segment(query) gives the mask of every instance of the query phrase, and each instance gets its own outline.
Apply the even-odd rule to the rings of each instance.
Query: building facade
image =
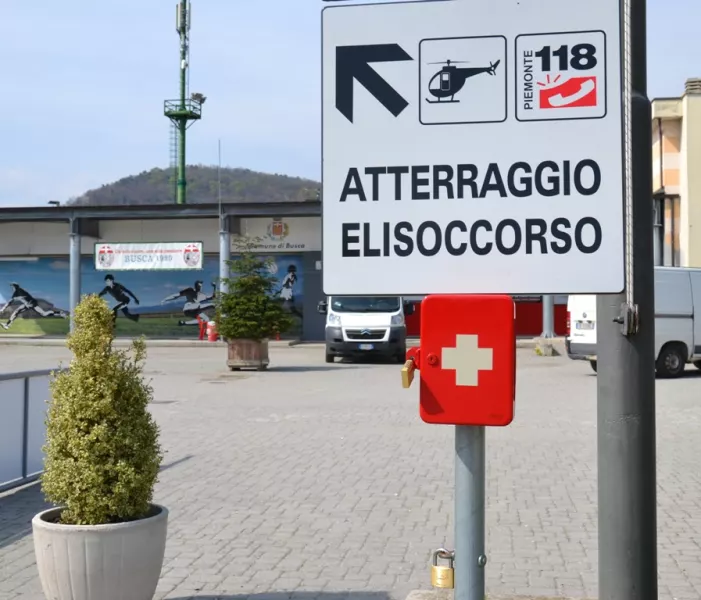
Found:
[[[701,79],[690,79],[686,82],[685,93],[679,98],[655,98],[652,103],[653,169],[653,191],[655,235],[655,264],[665,266],[701,267]]]
[[[221,271],[222,226],[218,218],[143,219],[115,218],[99,220],[91,233],[82,232],[79,243],[79,256],[69,257],[69,225],[64,221],[4,221],[0,213],[0,335],[64,335],[68,332],[71,303],[71,260],[78,261],[78,284],[80,294],[103,293],[117,315],[117,335],[144,335],[156,338],[181,337],[198,337],[201,323],[214,318],[215,309],[213,301]],[[247,217],[235,219],[234,231],[225,232],[231,242],[230,253],[235,258],[237,238],[256,239],[255,251],[270,259],[270,270],[277,280],[276,292],[292,314],[294,327],[285,337],[304,339],[323,339],[323,317],[314,309],[321,298],[321,238],[319,216]],[[95,246],[97,242],[109,244],[175,242],[201,242],[203,252],[202,268],[190,271],[166,270],[134,270],[112,271],[96,268]],[[112,278],[118,287],[108,285],[107,278]]]

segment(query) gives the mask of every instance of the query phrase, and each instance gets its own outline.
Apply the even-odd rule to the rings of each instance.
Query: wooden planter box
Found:
[[[260,370],[264,370],[269,366],[268,339],[260,341],[241,339],[227,340],[228,348],[228,355],[227,364],[230,370],[253,369]]]

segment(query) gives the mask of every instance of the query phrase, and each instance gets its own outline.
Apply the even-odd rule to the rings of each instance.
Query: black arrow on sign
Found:
[[[408,106],[408,102],[375,71],[369,64],[373,62],[389,62],[413,60],[398,44],[380,44],[376,45],[342,46],[336,47],[336,107],[352,124],[354,100],[353,89],[355,79],[391,113],[396,117]]]

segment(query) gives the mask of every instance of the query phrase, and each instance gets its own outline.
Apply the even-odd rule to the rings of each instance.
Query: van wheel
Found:
[[[325,362],[328,363],[333,363],[335,362],[335,358],[333,354],[326,353],[325,358]]]
[[[406,361],[406,348],[405,348],[399,352],[396,356],[396,362],[403,365]]]
[[[686,352],[683,345],[676,343],[671,343],[663,347],[656,362],[656,372],[659,377],[664,378],[675,378],[681,376],[685,370],[686,358]]]
[[[701,370],[701,360],[698,360],[693,363],[696,368],[700,370]]]
[[[590,366],[595,373],[597,372],[597,361],[595,360],[591,360],[590,362],[589,360]]]

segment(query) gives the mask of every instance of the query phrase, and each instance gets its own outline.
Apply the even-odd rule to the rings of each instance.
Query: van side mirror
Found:
[[[406,316],[410,316],[414,314],[415,312],[415,305],[412,303],[405,303],[404,308],[404,313]]]
[[[328,310],[328,303],[325,301],[320,301],[317,306],[317,311],[321,314],[327,314]]]

